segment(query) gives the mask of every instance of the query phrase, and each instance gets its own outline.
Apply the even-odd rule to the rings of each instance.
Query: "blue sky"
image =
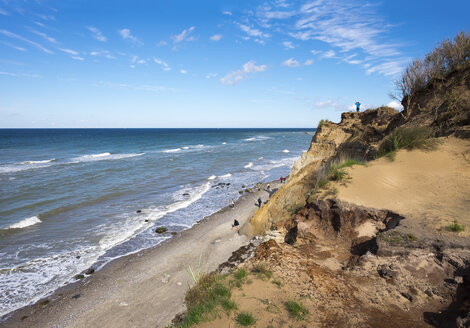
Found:
[[[358,100],[367,108],[392,103],[389,93],[393,91],[393,81],[412,59],[423,55],[434,48],[438,42],[470,28],[470,1],[351,1],[317,0],[293,1],[283,0],[261,1],[250,0],[214,1],[175,0],[169,1],[94,1],[0,0],[0,127],[284,127],[315,127],[320,119],[339,120],[341,112],[348,110]]]

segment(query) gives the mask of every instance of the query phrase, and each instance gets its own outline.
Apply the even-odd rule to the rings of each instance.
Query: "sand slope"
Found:
[[[467,230],[459,235],[467,237],[470,233],[470,145],[469,141],[452,138],[444,138],[436,151],[415,150],[411,151],[402,150],[398,152],[394,162],[384,158],[371,162],[366,166],[355,166],[349,170],[351,179],[344,184],[337,186],[338,190],[337,198],[352,203],[368,207],[390,209],[408,218],[418,219],[430,228],[437,229],[456,220],[467,226]]]

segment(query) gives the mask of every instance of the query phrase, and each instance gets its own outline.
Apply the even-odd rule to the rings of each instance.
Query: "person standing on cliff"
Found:
[[[259,197],[258,200],[258,206],[261,207],[262,201],[261,197]]]
[[[358,101],[355,103],[356,107],[356,111],[359,112],[360,110],[360,105],[361,105],[359,101]]]

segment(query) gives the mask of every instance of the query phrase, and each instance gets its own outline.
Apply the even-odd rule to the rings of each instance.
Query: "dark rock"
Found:
[[[177,232],[171,232],[172,237],[173,236],[177,235]]]
[[[76,299],[80,298],[81,294],[75,294],[77,295],[73,295],[72,298],[72,299]]]
[[[414,300],[413,296],[406,292],[401,292],[401,295],[405,298],[409,300],[411,302],[413,302],[413,298]]]
[[[29,317],[26,315],[23,316],[19,319],[22,321],[23,321]]]
[[[144,222],[149,222],[149,220],[147,219],[145,219]]]
[[[49,300],[47,299],[44,300],[39,302],[40,305],[45,306],[48,304],[49,304]]]
[[[433,294],[431,290],[430,289],[426,289],[424,293],[428,296],[431,297],[433,296]]]
[[[155,231],[156,233],[161,234],[162,234],[168,231],[168,229],[164,227],[158,227]]]
[[[242,184],[241,188],[245,188],[247,186],[243,185]]]
[[[94,268],[90,268],[84,272],[86,273],[84,274],[90,275],[94,273],[95,271],[95,269]]]
[[[384,264],[380,266],[378,270],[378,274],[381,275],[379,276],[385,279],[394,279],[399,274],[395,271],[391,270],[391,269],[388,265]]]
[[[81,256],[77,255],[79,256],[76,256],[76,259],[80,259]]]
[[[85,278],[83,274],[76,274],[78,275],[74,276],[75,279],[80,280]]]
[[[136,213],[141,213],[143,211],[141,210],[137,210]]]
[[[188,193],[183,193],[183,196],[190,196],[190,194]]]

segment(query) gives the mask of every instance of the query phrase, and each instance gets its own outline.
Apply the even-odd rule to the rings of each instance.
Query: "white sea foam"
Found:
[[[36,161],[26,161],[18,163],[19,164],[25,165],[30,164],[42,164],[49,163],[55,161],[55,158],[52,158],[52,159]]]
[[[253,166],[251,169],[257,171],[263,171],[261,172],[269,171],[275,168],[284,166],[291,167],[292,167],[294,163],[298,158],[299,157],[288,157],[290,158],[286,158],[279,160],[272,160],[267,163]]]
[[[232,175],[233,174],[230,173],[226,174],[218,177],[222,179],[231,177]]]
[[[55,160],[54,158],[52,159],[37,161],[27,161],[10,164],[1,165],[0,168],[0,174],[3,173],[11,173],[23,171],[27,170],[43,168],[51,166]]]
[[[206,179],[208,180],[213,180],[217,177],[215,175],[211,175],[211,176]]]
[[[258,141],[271,139],[271,137],[266,137],[268,136],[259,135],[261,136],[257,136],[244,139],[246,141]]]
[[[39,223],[42,222],[37,216],[32,216],[34,217],[27,218],[20,221],[11,225],[7,228],[5,229],[19,229],[34,225]]]
[[[261,160],[265,157],[259,157],[258,160]]]
[[[289,153],[290,151],[286,149],[285,149],[281,152],[285,153]]]
[[[130,158],[144,155],[146,153],[139,153],[117,154],[112,154],[108,152],[105,152],[105,153],[86,155],[81,156],[77,157],[71,159],[71,163],[75,163],[90,162],[105,160],[116,160]]]
[[[173,148],[175,149],[169,149],[161,151],[164,153],[169,153],[178,152],[182,150],[182,148]]]
[[[245,169],[250,168],[253,166],[253,163],[251,162],[244,166],[244,168],[247,168]]]
[[[65,285],[74,276],[90,266],[101,254],[97,252],[95,247],[91,247],[78,250],[65,251],[62,253],[55,253],[50,256],[29,260],[11,267],[2,267],[0,274],[0,302],[0,317],[10,312],[19,308],[35,302],[55,290],[59,286]],[[34,248],[38,245],[31,245],[30,247]]]
[[[222,142],[223,146],[224,145],[228,144],[226,142]]]
[[[181,149],[186,150],[190,148],[189,146],[183,146],[185,147],[181,147]]]

